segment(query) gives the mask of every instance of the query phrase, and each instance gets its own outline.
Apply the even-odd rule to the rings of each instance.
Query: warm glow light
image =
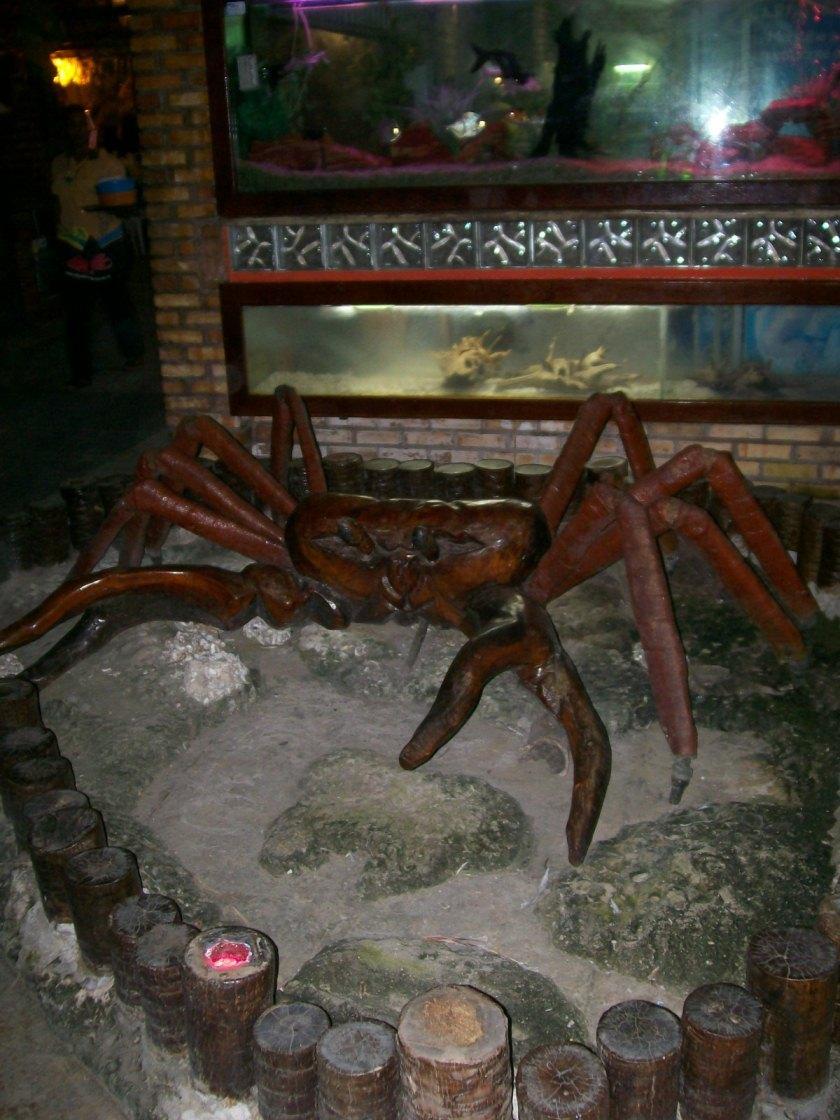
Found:
[[[625,64],[617,64],[613,66],[614,72],[620,75],[625,75],[642,74],[646,73],[652,69],[652,64],[648,63],[627,63]]]
[[[704,122],[704,129],[709,139],[715,142],[719,140],[721,135],[729,122],[729,107],[718,107],[709,112]]]
[[[73,84],[81,86],[89,84],[92,78],[94,65],[92,59],[73,56],[51,55],[51,61],[56,71],[56,75],[53,80],[55,84],[65,87]]]

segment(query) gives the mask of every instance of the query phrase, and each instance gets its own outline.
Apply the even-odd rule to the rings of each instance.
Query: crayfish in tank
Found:
[[[127,627],[153,619],[191,620],[233,630],[256,616],[276,627],[307,619],[336,630],[356,622],[415,621],[459,629],[466,636],[429,711],[399,755],[402,767],[412,770],[429,760],[468,721],[490,679],[511,669],[565,729],[573,764],[573,792],[566,832],[570,862],[581,863],[593,836],[608,785],[611,761],[609,738],[546,610],[547,604],[622,557],[660,724],[675,757],[671,800],[679,800],[697,750],[685,654],[677,630],[658,538],[672,532],[692,540],[777,651],[796,660],[805,655],[800,629],[819,609],[730,455],[690,445],[656,468],[640,419],[623,394],[596,394],[583,403],[537,504],[511,499],[451,502],[395,498],[382,500],[327,491],[322,461],[307,410],[294,389],[282,388],[274,395],[270,466],[264,467],[225,428],[207,416],[183,420],[167,448],[141,457],[135,480],[77,559],[66,581],[37,608],[0,632],[0,652],[25,646],[68,618],[82,615],[73,628],[21,675],[43,685]],[[155,559],[172,525],[181,526],[252,561],[239,572],[208,566],[140,566],[146,553]],[[585,466],[609,420],[616,424],[634,479],[625,490],[602,481],[589,486],[574,513],[568,511]],[[765,575],[763,582],[706,511],[679,498],[681,490],[706,478]],[[211,451],[255,494],[259,508],[239,496],[197,460],[202,447]],[[310,494],[296,503],[286,486],[295,436],[301,450]],[[121,531],[119,567],[96,569]]]

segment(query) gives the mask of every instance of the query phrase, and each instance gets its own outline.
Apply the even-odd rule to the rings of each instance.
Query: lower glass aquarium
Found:
[[[234,360],[247,398],[268,397],[279,384],[291,384],[306,398],[331,398],[345,404],[355,398],[395,405],[403,398],[421,402],[448,399],[458,415],[458,401],[547,402],[583,398],[596,391],[622,390],[639,401],[693,401],[840,402],[840,308],[833,306],[772,305],[472,304],[358,302],[326,305],[289,304],[240,307]]]

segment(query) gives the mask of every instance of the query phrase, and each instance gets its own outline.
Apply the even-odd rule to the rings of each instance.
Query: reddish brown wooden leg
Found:
[[[92,571],[112,542],[121,527],[137,513],[165,519],[169,524],[176,524],[193,532],[197,535],[254,560],[276,565],[287,570],[292,566],[283,542],[277,538],[271,539],[179,495],[160,483],[148,479],[133,485],[113,509],[89,547],[80,554],[71,572],[71,578]],[[131,524],[138,526],[131,544],[139,549],[140,533],[145,529],[138,520]],[[276,533],[276,527],[272,525],[272,531]]]
[[[765,572],[771,585],[793,615],[803,624],[818,614],[818,606],[802,580],[772,526],[731,457],[726,453],[706,449],[698,445],[692,445],[680,452],[652,474],[634,484],[629,490],[639,501],[646,505],[658,499],[672,496],[701,477],[707,478],[718,497],[732,515],[734,525]]]
[[[677,499],[665,499],[653,504],[654,527],[670,526],[697,545],[705,555],[732,596],[743,608],[779,655],[798,661],[806,655],[805,646],[800,633],[732,543],[706,511]]]
[[[207,416],[199,416],[180,422],[169,447],[195,459],[202,446],[213,452],[225,465],[254,491],[257,496],[274,512],[283,517],[289,516],[297,504],[283,485],[217,421]]]
[[[618,519],[633,611],[645,655],[659,721],[673,755],[693,758],[697,752],[697,732],[692,716],[685,654],[674,616],[667,579],[648,511],[631,496],[625,496],[618,503]]]
[[[271,442],[271,459],[272,473],[283,485],[287,484],[294,437],[296,431],[302,455],[307,487],[312,493],[325,493],[327,488],[322,459],[308,411],[296,390],[288,386],[279,386],[275,391],[273,402]]]
[[[639,480],[655,468],[643,427],[631,403],[623,393],[595,394],[583,403],[543,490],[540,503],[553,534],[565,513],[585,467],[608,421],[612,419],[617,426],[634,478]]]
[[[0,631],[0,652],[5,652],[25,645],[41,637],[63,621],[105,600],[126,594],[140,592],[162,594],[182,599],[200,606],[219,620],[218,624],[226,628],[243,613],[256,597],[255,587],[241,574],[208,567],[190,568],[145,568],[128,570],[112,569],[70,580],[64,583],[41,604],[18,621]]]
[[[519,670],[520,679],[562,723],[567,735],[574,770],[571,808],[566,826],[567,845],[570,863],[577,866],[585,858],[596,828],[608,786],[611,769],[611,750],[607,731],[594,708],[574,665],[563,649],[558,647],[550,659],[537,667]]]
[[[472,636],[457,655],[445,677],[432,708],[400,755],[400,765],[412,770],[429,760],[465,723],[474,710],[487,683],[506,669],[517,669],[521,680],[563,724],[567,733],[574,766],[574,784],[571,810],[566,829],[570,861],[575,865],[583,860],[595,829],[609,781],[611,753],[607,733],[594,710],[575,669],[563,651],[549,617],[539,604],[514,592],[500,590],[492,597],[483,593],[469,609],[464,629]]]

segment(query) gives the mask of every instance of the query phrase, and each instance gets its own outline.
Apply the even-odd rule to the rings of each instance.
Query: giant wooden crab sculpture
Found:
[[[611,757],[607,734],[557,636],[544,604],[624,556],[630,593],[660,722],[676,760],[673,792],[682,793],[698,743],[690,705],[686,660],[676,626],[657,537],[672,530],[694,541],[776,650],[797,659],[805,653],[799,629],[818,609],[730,456],[690,445],[656,470],[638,415],[623,394],[595,395],[584,402],[537,505],[516,500],[453,502],[372,498],[327,492],[321,457],[306,409],[293,389],[281,389],[274,400],[270,469],[266,469],[220,425],[206,416],[183,421],[165,450],[142,457],[135,481],[77,560],[67,580],[35,610],[0,632],[0,652],[35,640],[63,620],[82,613],[75,627],[22,674],[42,684],[128,626],[150,619],[192,619],[234,629],[257,615],[275,627],[308,617],[329,628],[344,628],[356,621],[419,620],[460,629],[466,636],[429,712],[399,756],[407,770],[422,765],[466,723],[489,679],[511,668],[562,724],[568,736],[574,771],[572,803],[566,830],[571,863],[585,858],[608,785]],[[145,553],[156,556],[171,525],[180,525],[255,562],[237,573],[213,567],[140,567]],[[635,481],[624,491],[599,483],[589,488],[577,510],[561,525],[585,465],[609,419],[617,425]],[[781,605],[707,513],[675,496],[700,477],[707,479],[763,570]],[[253,491],[266,513],[242,499],[196,460],[201,447],[211,450]],[[311,493],[297,504],[285,486],[296,432]],[[121,529],[120,567],[94,570]]]

